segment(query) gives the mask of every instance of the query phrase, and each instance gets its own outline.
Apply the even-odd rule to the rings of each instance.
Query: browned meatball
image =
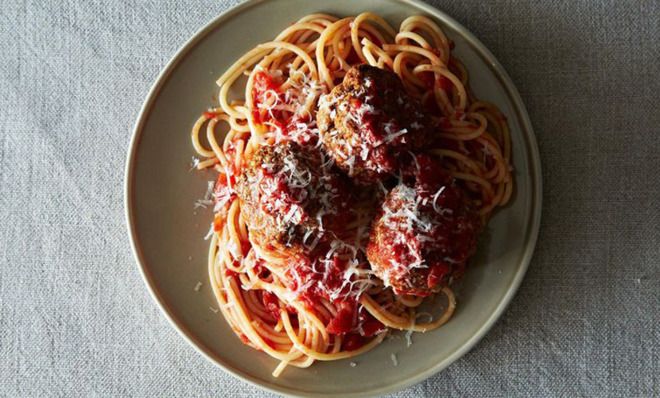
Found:
[[[347,212],[348,190],[344,177],[330,167],[331,161],[318,149],[303,147],[292,141],[272,146],[262,146],[252,157],[237,182],[237,190],[243,214],[250,229],[251,237],[257,244],[266,249],[299,252],[311,250],[333,230]]]
[[[324,146],[340,168],[359,183],[366,184],[385,179],[398,172],[403,163],[410,159],[409,152],[420,149],[428,142],[431,125],[430,118],[423,113],[421,104],[406,93],[401,81],[395,73],[367,65],[360,65],[351,69],[344,78],[343,82],[319,100],[319,109],[317,113],[317,122]]]
[[[463,273],[466,263],[476,250],[477,239],[481,228],[481,221],[464,191],[455,182],[453,178],[441,170],[438,164],[428,157],[422,155],[417,157],[419,167],[413,182],[402,182],[387,194],[379,214],[373,223],[367,248],[367,255],[373,271],[387,286],[391,286],[397,294],[425,296],[448,284],[450,278],[459,276]]]

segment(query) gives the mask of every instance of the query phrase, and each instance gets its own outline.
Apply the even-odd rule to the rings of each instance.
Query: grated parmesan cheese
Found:
[[[413,343],[412,338],[413,330],[411,329],[405,333],[406,345],[408,347],[410,347]]]
[[[448,209],[439,209],[439,207],[437,205],[437,201],[439,197],[443,192],[445,190],[445,186],[442,186],[434,195],[432,201],[433,210],[440,214],[444,214],[441,212],[444,210],[450,210]]]
[[[194,209],[200,208],[206,208],[210,205],[213,204],[212,198],[213,194],[213,190],[215,182],[213,181],[207,181],[207,189],[205,194],[203,198],[198,200],[194,203]]]
[[[189,171],[191,171],[197,168],[200,163],[200,159],[194,156],[192,156],[190,167]]]
[[[209,230],[207,234],[204,238],[204,240],[206,240],[210,239],[213,235],[215,231],[214,232],[214,227],[213,222],[211,222]]]

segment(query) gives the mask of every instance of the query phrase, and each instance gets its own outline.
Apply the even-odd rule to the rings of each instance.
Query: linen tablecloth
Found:
[[[5,1],[0,7],[0,396],[265,396],[269,395],[233,378],[205,360],[177,335],[149,296],[131,255],[124,222],[123,182],[126,151],[138,110],[157,74],[186,38],[236,1]],[[660,105],[660,3],[656,1],[490,1],[440,0],[431,3],[456,18],[484,42],[509,72],[527,105],[539,143],[544,178],[543,219],[537,249],[521,289],[500,321],[470,353],[431,379],[399,393],[398,397],[445,396],[648,396],[660,394]]]

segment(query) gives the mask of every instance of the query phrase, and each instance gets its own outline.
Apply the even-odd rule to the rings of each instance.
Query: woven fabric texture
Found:
[[[151,300],[134,263],[124,224],[123,193],[124,163],[133,123],[152,82],[178,47],[205,23],[237,2],[220,0],[160,1],[70,1],[47,2],[6,0],[0,10],[0,396],[269,396],[215,368],[178,336]],[[535,128],[542,159],[544,185],[542,225],[536,252],[521,289],[500,321],[471,352],[431,379],[394,395],[398,397],[443,396],[651,396],[660,394],[660,141],[660,3],[656,1],[487,1],[442,0],[430,2],[462,23],[486,44],[508,71],[520,91]]]

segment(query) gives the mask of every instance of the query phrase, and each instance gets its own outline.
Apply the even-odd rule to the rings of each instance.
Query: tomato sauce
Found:
[[[342,351],[351,351],[356,350],[360,348],[366,344],[365,338],[359,334],[355,333],[347,334],[342,342],[342,348],[341,346]]]
[[[262,123],[266,121],[272,121],[262,117],[262,113],[260,105],[264,104],[269,94],[266,93],[275,93],[279,101],[282,93],[280,91],[281,84],[275,81],[268,73],[262,71],[255,73],[253,80],[252,92],[253,106],[253,118],[256,123]]]
[[[262,109],[264,104],[274,101],[281,105],[296,105],[287,100],[287,96],[282,90],[280,82],[264,71],[255,73],[253,80],[252,94],[253,104],[252,114],[254,122],[260,124],[267,124],[269,129],[276,129],[284,137],[290,137],[300,144],[308,144],[315,145],[319,135],[309,129],[308,125],[316,120],[311,120],[311,115],[294,113],[273,109],[269,111]],[[301,125],[307,126],[301,130]]]
[[[448,92],[452,89],[453,85],[453,83],[447,78],[443,76],[441,76],[436,79],[436,83],[443,91]]]
[[[351,284],[346,282],[344,275],[346,263],[335,256],[327,261],[315,261],[313,265],[309,259],[298,259],[287,272],[291,290],[298,292],[300,300],[304,302],[310,311],[314,311],[314,307],[319,304],[320,299],[326,299],[333,303],[337,311],[333,318],[326,325],[329,333],[336,334],[356,333],[360,337],[370,337],[379,332],[385,330],[384,325],[371,316],[363,309],[359,310],[359,298],[351,288]]]
[[[246,345],[250,343],[250,341],[245,334],[241,333],[239,335],[240,340],[244,343],[242,344],[246,344]]]
[[[267,311],[270,312],[275,319],[278,319],[280,315],[279,301],[276,295],[270,292],[264,290],[262,293],[262,303]]]
[[[354,299],[348,300],[338,303],[338,309],[337,313],[327,326],[328,333],[338,334],[342,334],[350,331],[353,327],[356,321],[355,301]]]
[[[238,278],[238,273],[230,269],[225,269],[224,273],[227,278]]]
[[[307,220],[309,216],[306,211],[303,211],[300,205],[307,196],[306,187],[291,187],[282,175],[273,174],[264,169],[262,178],[260,182],[263,186],[274,187],[266,194],[262,194],[260,198],[260,204],[261,210],[265,213],[277,216],[288,215],[292,210],[295,211],[296,221],[299,224]],[[299,208],[299,210],[294,209],[294,206]]]
[[[272,349],[276,349],[276,344],[271,340],[263,336],[261,336],[262,340]]]
[[[386,330],[386,327],[379,321],[374,318],[363,309],[359,312],[358,331],[356,332],[350,329],[345,329],[344,332],[346,334],[344,339],[342,342],[342,350],[349,351],[357,350],[372,340],[370,339],[377,334]]]
[[[213,112],[203,112],[203,116],[208,119],[211,119],[217,116],[217,113]]]
[[[467,260],[474,254],[481,223],[478,213],[467,204],[468,198],[460,187],[455,184],[452,177],[441,170],[437,162],[428,156],[422,155],[416,157],[420,168],[408,174],[408,183],[414,186],[415,198],[390,196],[384,205],[391,209],[409,207],[411,203],[417,203],[417,217],[424,220],[429,226],[426,230],[416,224],[411,228],[407,227],[409,220],[397,216],[387,225],[377,222],[373,232],[379,236],[368,246],[369,259],[387,269],[388,280],[397,293],[424,296],[430,295],[436,287],[448,283],[449,277],[463,274]],[[425,267],[409,268],[409,264],[419,263],[421,258]]]

